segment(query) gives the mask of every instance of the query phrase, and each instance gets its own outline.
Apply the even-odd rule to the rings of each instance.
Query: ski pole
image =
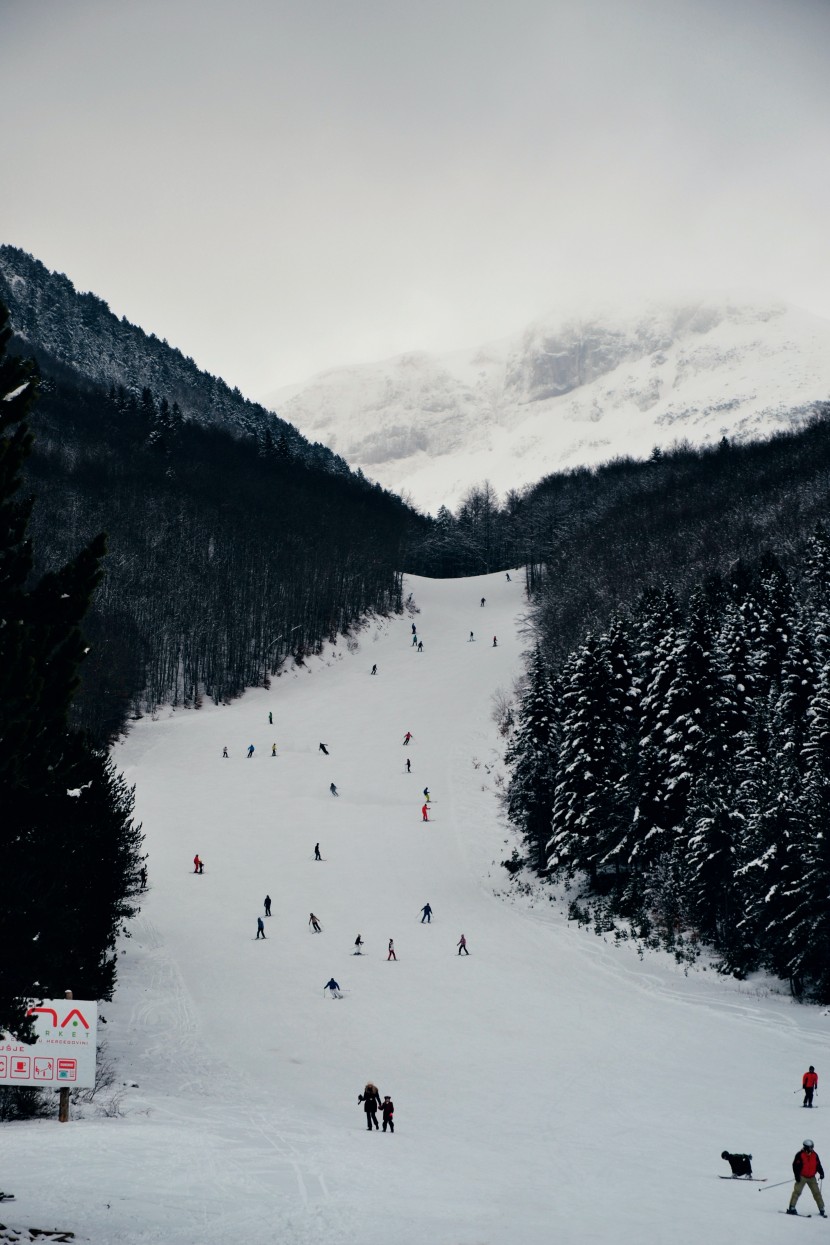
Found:
[[[773,1185],[767,1185],[767,1190],[759,1190],[759,1193],[766,1191],[773,1188],[780,1187],[787,1184],[791,1183],[791,1178],[788,1179]]]

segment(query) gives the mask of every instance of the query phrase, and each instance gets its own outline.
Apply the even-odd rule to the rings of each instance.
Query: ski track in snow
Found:
[[[120,1115],[102,1116],[90,1105],[67,1127],[49,1120],[2,1127],[2,1185],[18,1196],[1,1214],[5,1224],[68,1228],[93,1245],[417,1245],[548,1245],[552,1241],[624,1245],[776,1243],[788,1186],[763,1197],[716,1181],[722,1148],[752,1151],[757,1174],[784,1181],[806,1126],[795,1091],[809,1062],[822,1074],[829,1016],[821,1009],[795,1005],[775,982],[734,982],[611,942],[569,924],[542,885],[518,892],[501,866],[517,841],[499,809],[505,745],[490,717],[493,692],[511,689],[528,643],[521,571],[457,581],[406,578],[419,612],[368,621],[362,630],[229,706],[163,713],[136,724],[114,755],[137,790],[137,815],[147,831],[149,889],[121,951],[118,995],[100,1009],[116,1082],[98,1101],[121,1094]],[[357,1096],[368,1078],[396,1100],[396,1134],[368,1136]],[[264,942],[253,937],[266,890],[274,900]],[[343,1000],[326,998],[322,985],[333,974],[343,987]],[[807,1129],[829,1162],[817,1115]],[[424,784],[431,790],[430,825],[421,821]],[[422,655],[411,647],[411,621],[425,642]],[[307,929],[311,910],[323,921],[320,936]],[[386,962],[388,937],[394,937],[399,962]],[[190,862],[198,850],[206,872],[197,878]],[[430,901],[433,923],[422,925],[420,908]],[[352,955],[358,931],[365,941],[363,957]],[[471,956],[456,954],[463,931]]]

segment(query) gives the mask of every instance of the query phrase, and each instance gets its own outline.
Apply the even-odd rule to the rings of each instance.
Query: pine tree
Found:
[[[114,978],[113,944],[118,927],[131,910],[128,899],[138,867],[140,835],[129,820],[131,806],[103,758],[92,752],[66,724],[85,646],[78,627],[101,575],[104,540],[99,536],[67,566],[32,583],[32,552],[27,533],[32,501],[19,498],[22,467],[33,443],[25,419],[35,393],[35,369],[5,353],[10,333],[6,309],[0,309],[0,678],[0,923],[0,943],[6,950],[0,958],[0,1030],[26,1033],[25,1010],[29,1000],[72,988],[77,995],[107,996]],[[75,793],[81,788],[95,795],[83,801]],[[84,906],[74,925],[70,913]]]
[[[589,636],[573,663],[563,691],[563,712],[551,835],[548,845],[548,867],[571,875],[578,870],[588,871],[593,878],[606,856],[619,866],[617,851],[631,818],[627,798],[627,754],[623,723],[623,697],[618,693],[604,638]]]
[[[507,811],[511,821],[521,829],[528,846],[533,866],[541,871],[545,865],[545,848],[550,832],[555,780],[557,729],[557,712],[553,685],[538,645],[530,664],[527,688],[518,711],[518,727],[506,753],[506,762],[514,767],[507,794]]]

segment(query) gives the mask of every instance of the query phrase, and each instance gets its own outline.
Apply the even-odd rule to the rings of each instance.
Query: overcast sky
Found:
[[[0,240],[22,247],[148,331],[156,332],[252,398],[328,367],[415,349],[453,349],[508,335],[553,305],[695,289],[745,289],[776,294],[830,318],[830,0],[192,0],[0,0]]]

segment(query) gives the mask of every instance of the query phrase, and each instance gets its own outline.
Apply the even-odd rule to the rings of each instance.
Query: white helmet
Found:
[[[805,1139],[802,1144],[804,1149],[814,1149],[814,1142],[809,1139]]]

